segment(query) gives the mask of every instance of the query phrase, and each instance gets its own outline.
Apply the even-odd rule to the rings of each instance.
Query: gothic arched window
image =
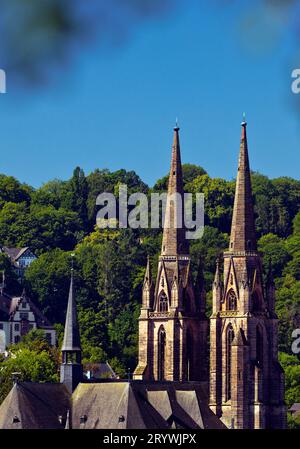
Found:
[[[234,337],[234,333],[233,329],[231,325],[229,325],[226,332],[226,400],[230,400],[231,398],[231,368],[232,362],[232,344]]]
[[[166,335],[165,330],[163,326],[161,326],[158,332],[158,361],[157,368],[158,380],[163,381],[165,377],[165,357],[166,339]]]
[[[167,312],[168,310],[168,299],[165,293],[163,291],[159,297],[158,308],[159,313],[160,312]]]
[[[227,309],[233,311],[237,310],[237,298],[235,292],[232,290],[231,289],[228,293],[227,298]]]

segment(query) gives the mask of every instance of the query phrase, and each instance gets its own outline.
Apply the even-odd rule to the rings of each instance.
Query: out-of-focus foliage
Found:
[[[65,67],[66,63],[75,58],[76,52],[92,41],[98,40],[104,44],[122,45],[132,31],[134,25],[157,16],[169,10],[169,6],[175,7],[174,1],[166,0],[91,0],[84,2],[77,0],[70,1],[66,0],[3,0],[1,4],[0,29],[1,36],[5,37],[1,42],[0,59],[11,75],[17,77],[18,81],[39,85],[48,80],[54,72],[53,68]]]
[[[18,373],[18,381],[45,382],[59,382],[58,372],[59,366],[59,351],[55,348],[49,346],[47,342],[43,331],[31,330],[18,344],[12,345],[9,349],[10,356],[0,363],[0,403],[3,401],[12,387],[13,381],[14,373]]]

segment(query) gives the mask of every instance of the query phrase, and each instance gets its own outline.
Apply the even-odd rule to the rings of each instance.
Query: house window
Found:
[[[26,302],[23,301],[21,305],[22,308],[25,309],[26,309],[27,305]]]
[[[231,376],[232,356],[232,344],[234,337],[234,333],[233,329],[231,325],[229,325],[227,329],[226,340],[226,400],[230,400],[231,398]]]
[[[4,326],[3,323],[0,323],[0,330],[3,330]]]
[[[19,343],[20,339],[20,336],[18,335],[14,337],[14,341],[15,343]]]
[[[164,292],[160,295],[159,300],[158,311],[161,312],[167,312],[168,310],[168,300],[166,295]]]
[[[28,320],[28,313],[21,312],[20,315],[21,320]]]
[[[165,377],[165,358],[166,338],[166,334],[163,326],[159,329],[158,336],[158,380],[163,381]]]
[[[34,325],[33,324],[29,324],[29,330],[30,330],[34,329]]]
[[[14,330],[18,332],[20,330],[20,326],[19,323],[15,323],[14,328]]]

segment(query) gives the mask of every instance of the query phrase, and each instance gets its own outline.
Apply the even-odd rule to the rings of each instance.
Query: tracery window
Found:
[[[237,310],[237,298],[235,292],[232,290],[231,289],[228,293],[227,298],[227,309],[233,311]]]
[[[165,293],[163,291],[159,297],[158,311],[161,312],[167,312],[168,310],[168,299]]]

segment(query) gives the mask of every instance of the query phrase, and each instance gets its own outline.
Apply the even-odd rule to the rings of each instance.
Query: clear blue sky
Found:
[[[97,42],[83,50],[60,74],[58,81],[43,89],[23,92],[8,81],[8,94],[0,96],[0,117],[1,153],[0,172],[11,175],[36,187],[53,178],[67,179],[78,164],[88,173],[97,168],[135,170],[145,182],[151,185],[168,172],[172,139],[172,128],[177,116],[181,129],[182,161],[203,166],[212,177],[235,178],[240,134],[240,124],[244,110],[247,115],[250,157],[252,169],[257,170],[271,177],[288,176],[299,178],[300,154],[300,111],[295,110],[295,97],[291,92],[291,70],[295,68],[296,38],[290,30],[277,23],[271,25],[273,41],[256,30],[249,34],[241,31],[244,9],[237,6],[222,8],[207,5],[214,2],[190,1],[182,3],[170,14],[144,22],[134,27],[125,43],[103,49]]]

